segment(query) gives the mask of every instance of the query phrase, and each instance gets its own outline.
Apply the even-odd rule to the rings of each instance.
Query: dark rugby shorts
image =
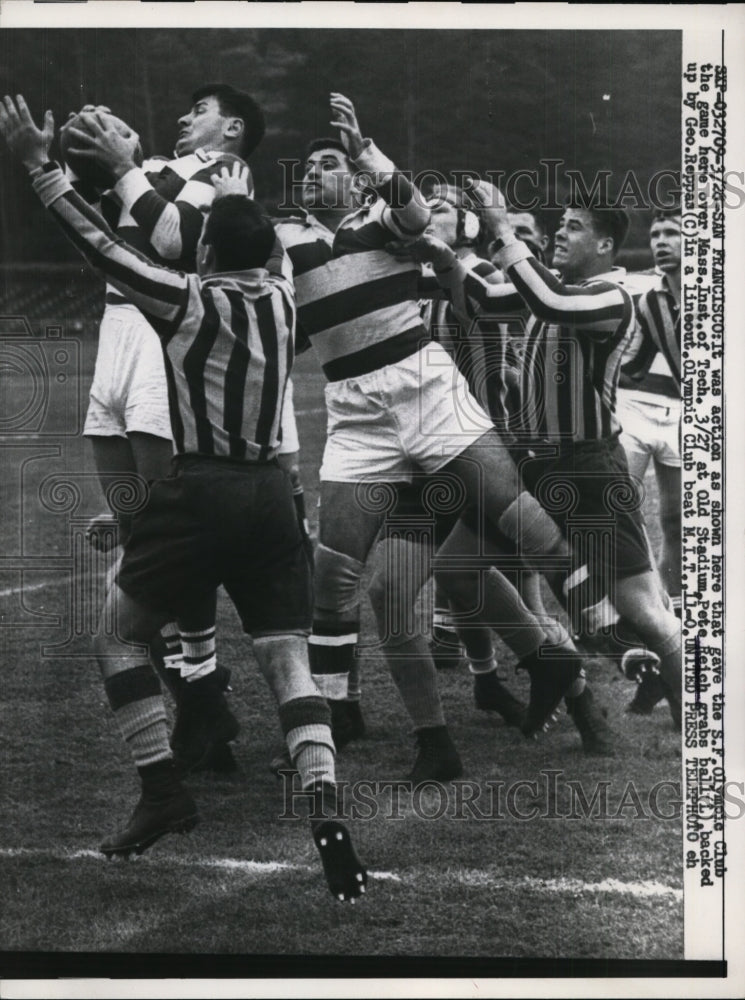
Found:
[[[299,528],[289,478],[276,463],[257,464],[198,456],[180,456],[174,460],[175,475],[153,483],[147,504],[134,518],[131,537],[125,547],[117,583],[130,597],[153,610],[178,618],[223,584],[241,618],[245,631],[253,636],[309,631],[312,619],[312,588],[310,567]]]
[[[525,485],[566,534],[568,530],[575,542],[584,534],[583,553],[591,570],[604,571],[622,579],[651,570],[652,566],[641,508],[644,496],[638,481],[630,476],[626,456],[618,437],[596,441],[579,442],[556,457],[531,457],[527,454],[517,464]],[[587,544],[587,532],[594,532],[597,544]]]

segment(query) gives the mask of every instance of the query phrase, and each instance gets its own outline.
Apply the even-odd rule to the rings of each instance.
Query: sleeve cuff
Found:
[[[533,255],[527,245],[521,241],[516,239],[506,240],[503,246],[496,252],[494,259],[500,268],[504,271],[518,262],[532,257]]]
[[[46,208],[69,191],[73,190],[69,181],[64,175],[60,168],[49,171],[41,171],[33,180],[33,188]]]
[[[141,168],[135,167],[131,169],[119,179],[113,189],[120,199],[124,207],[128,209],[145,193],[153,190],[151,185]]]
[[[377,148],[371,139],[365,139],[363,149],[353,161],[356,167],[364,171],[374,175],[389,175],[396,172],[395,164]]]

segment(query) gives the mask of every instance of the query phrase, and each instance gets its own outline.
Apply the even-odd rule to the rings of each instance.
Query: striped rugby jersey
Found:
[[[276,455],[279,444],[283,397],[294,354],[293,331],[295,315],[294,298],[289,266],[279,240],[266,268],[201,277],[167,269],[126,245],[75,191],[59,169],[38,175],[34,181],[35,191],[79,251],[132,303],[140,309],[160,337],[164,352],[172,429],[176,454],[199,454],[262,462]]]
[[[354,164],[371,175],[377,199],[345,217],[334,234],[309,213],[305,217],[275,220],[275,227],[292,261],[298,313],[298,344],[305,337],[315,349],[326,377],[332,382],[365,374],[408,357],[419,349],[427,337],[418,308],[420,267],[415,261],[398,261],[384,249],[393,238],[404,239],[419,236],[428,225],[430,214],[414,187],[370,141]]]
[[[620,387],[644,393],[653,393],[680,399],[681,383],[681,347],[680,306],[670,288],[667,276],[661,273],[653,287],[638,297],[636,301],[637,332],[623,363]]]
[[[422,315],[432,337],[448,350],[457,366],[466,379],[472,394],[489,415],[504,441],[512,439],[511,422],[519,408],[520,360],[506,324],[492,317],[478,314],[478,309],[472,309],[473,316],[457,310],[450,298],[438,298],[432,287],[427,273],[420,287],[423,293],[432,297],[422,303]],[[484,278],[498,271],[493,264],[471,253],[460,259],[461,264]],[[437,288],[442,292],[438,280],[433,278]]]
[[[211,176],[225,166],[244,162],[233,153],[199,150],[171,161],[156,157],[145,160],[142,167],[129,170],[101,199],[101,212],[112,229],[129,245],[157,263],[189,272],[196,271],[196,250],[201,234],[204,216],[213,201],[214,193]],[[109,304],[127,301],[109,285],[106,299]],[[249,173],[249,194],[253,198],[253,184]]]
[[[439,277],[453,291],[454,299],[466,313],[472,310],[471,299],[491,314],[505,314],[527,305],[531,313],[526,332],[521,381],[521,406],[512,426],[522,442],[572,443],[610,438],[621,431],[615,412],[616,391],[622,355],[634,325],[633,307],[629,293],[603,276],[594,277],[576,286],[564,286],[551,271],[537,261],[525,244],[516,240],[507,244],[496,256],[513,285],[492,285],[457,263]]]

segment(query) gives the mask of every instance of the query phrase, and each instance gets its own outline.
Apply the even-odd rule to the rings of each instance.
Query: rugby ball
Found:
[[[60,147],[63,159],[80,181],[101,191],[111,188],[114,184],[114,179],[109,170],[93,159],[77,156],[69,152],[70,148],[76,148],[76,140],[69,132],[69,127],[73,126],[81,131],[91,133],[83,118],[78,114],[67,122],[60,133]],[[104,112],[98,112],[99,117],[115,127],[123,135],[128,136],[132,134],[130,127],[124,122],[113,114]],[[142,147],[138,141],[134,158],[137,165],[141,167],[143,160]]]

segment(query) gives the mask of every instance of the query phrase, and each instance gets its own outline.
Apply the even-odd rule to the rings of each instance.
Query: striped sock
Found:
[[[125,741],[129,746],[137,766],[143,767],[172,757],[168,736],[165,708],[159,682],[155,673],[148,663],[118,673],[104,680],[105,691]]]
[[[279,718],[291,758],[298,772],[303,790],[320,783],[335,784],[335,772],[334,743],[331,735],[329,707],[322,697],[309,696],[290,700],[279,707]]]
[[[166,667],[170,669],[181,669],[183,662],[183,654],[181,638],[176,622],[171,622],[161,629],[160,634],[165,644],[165,651],[163,654],[163,662]]]
[[[354,669],[356,646],[358,640],[359,620],[329,624],[314,622],[312,634],[308,637],[308,649],[312,677],[321,694],[326,698],[332,700],[342,700],[348,697],[350,672]]]
[[[181,630],[180,635],[181,643],[183,650],[183,664],[181,668],[181,676],[191,682],[206,676],[214,671],[216,667],[216,649],[215,624],[207,628],[193,631]]]

